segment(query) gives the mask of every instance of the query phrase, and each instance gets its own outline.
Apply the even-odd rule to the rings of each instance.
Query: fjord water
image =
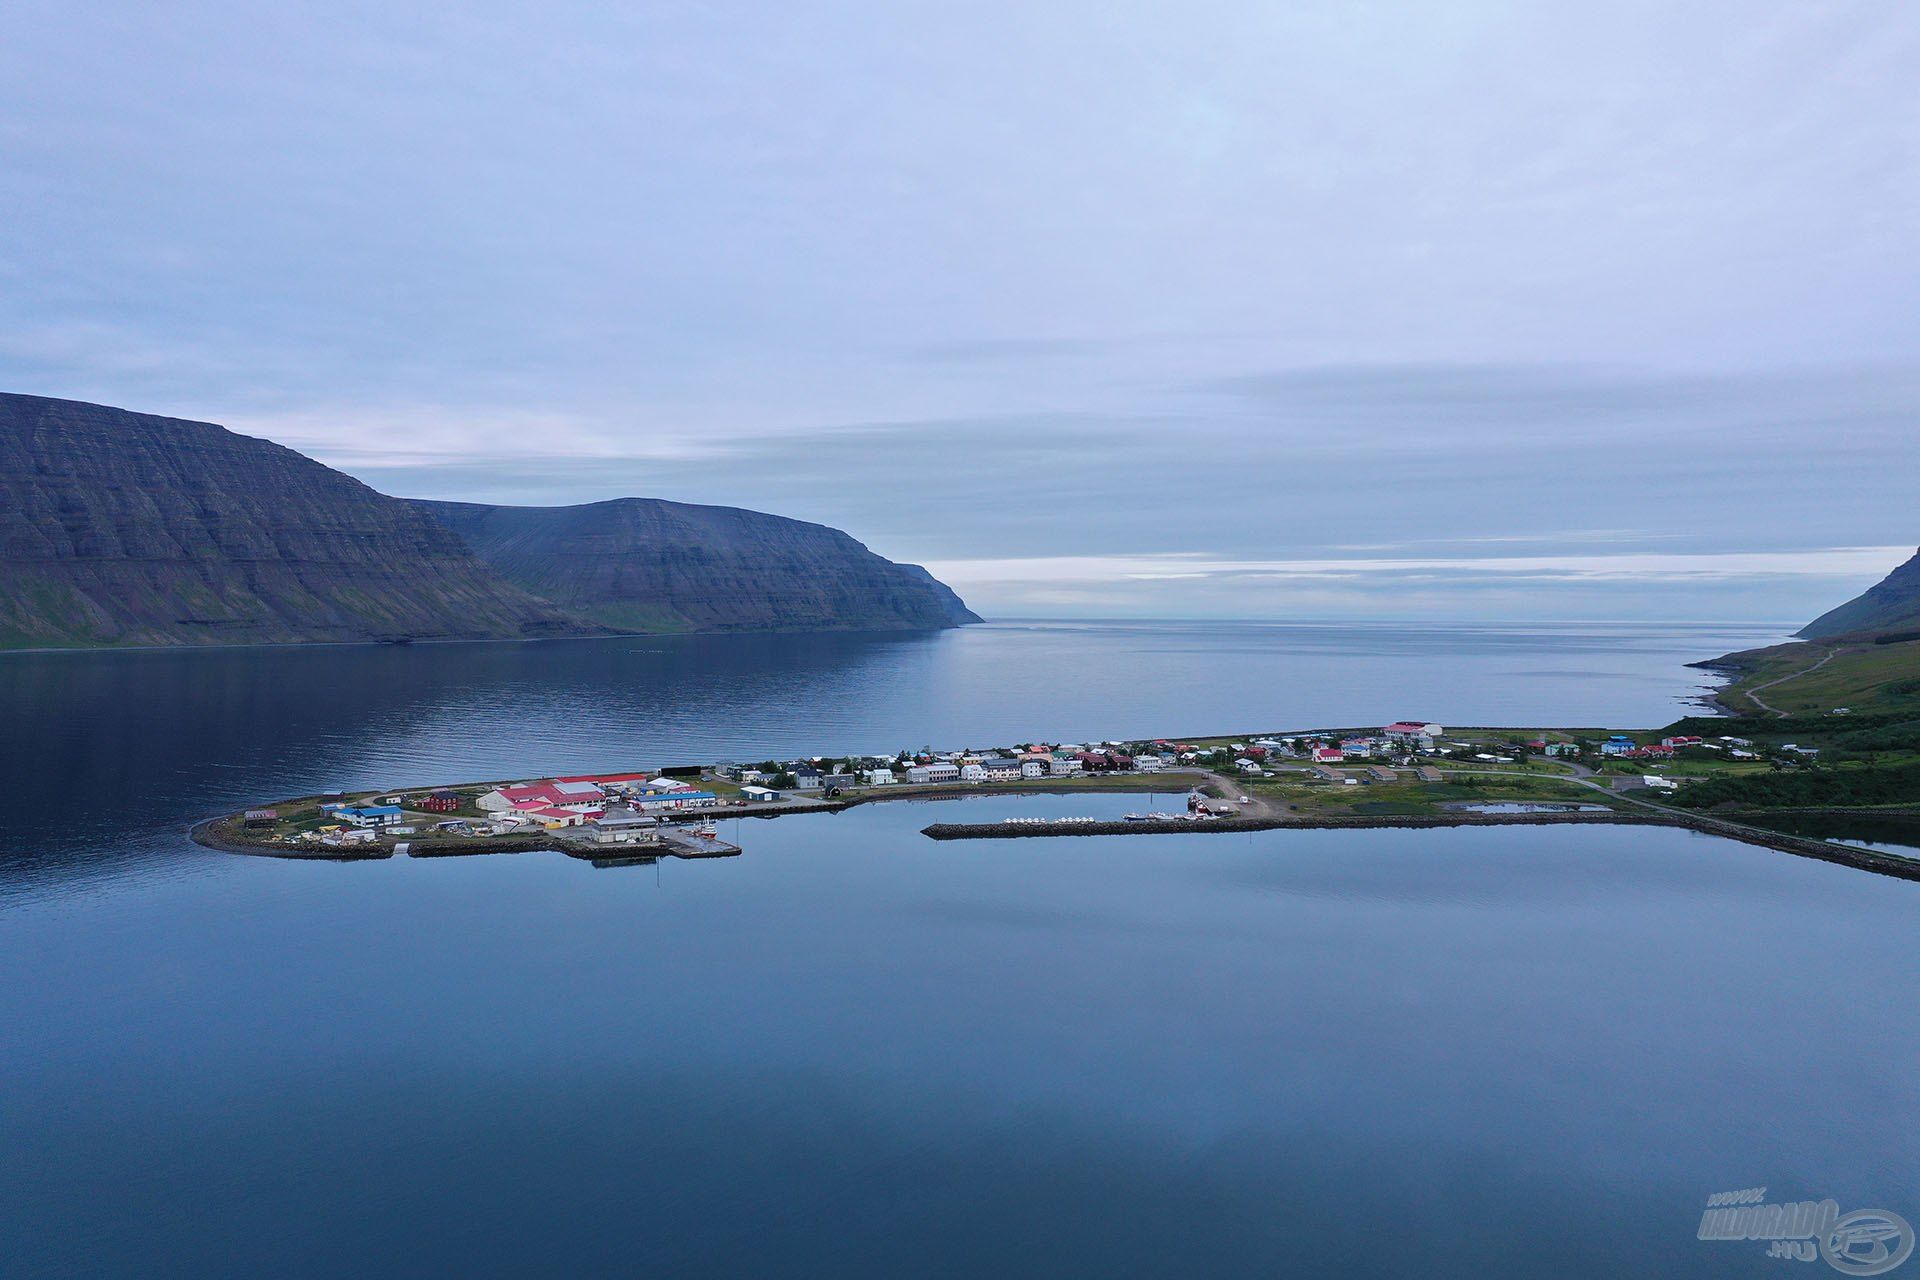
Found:
[[[1661,723],[1699,681],[1679,664],[1768,637],[1595,629],[1437,631],[1077,625],[995,626],[933,636],[813,636],[481,646],[15,656],[0,662],[0,754],[14,802],[0,812],[0,1224],[8,1275],[466,1274],[1746,1276],[1771,1266],[1762,1246],[1694,1240],[1704,1197],[1743,1186],[1920,1216],[1920,1011],[1920,886],[1682,832],[1625,828],[1386,831],[932,843],[916,833],[936,817],[1112,812],[1138,802],[1098,796],[891,804],[738,826],[739,859],[600,870],[554,854],[325,865],[218,855],[183,842],[186,821],[254,799],[315,789],[818,750],[1370,722],[1411,714],[1458,722]]]

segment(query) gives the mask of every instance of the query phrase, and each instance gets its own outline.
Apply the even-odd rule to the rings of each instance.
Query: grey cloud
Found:
[[[1257,557],[1315,553],[1330,545],[1504,538],[1548,550],[1612,530],[1638,531],[1650,547],[1732,550],[1910,542],[1920,400],[1920,338],[1920,178],[1912,132],[1920,8],[1893,2],[1739,10],[1664,3],[1352,7],[988,1],[949,9],[871,1],[526,8],[494,0],[430,10],[377,6],[19,2],[0,42],[0,386],[236,423],[297,423],[301,445],[395,492],[543,503],[637,493],[766,507],[842,525],[890,555],[942,559],[990,542],[1049,552],[1153,548]],[[1725,596],[1726,607],[1774,617],[1795,594]],[[1172,584],[1127,607],[1176,613],[1194,598]],[[1510,607],[1455,583],[1462,610]]]

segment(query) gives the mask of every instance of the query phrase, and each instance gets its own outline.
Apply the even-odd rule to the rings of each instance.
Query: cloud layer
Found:
[[[1600,544],[1643,555],[1799,554],[1911,544],[1920,415],[1920,165],[1914,129],[1920,14],[1913,6],[1371,5],[984,3],[949,9],[866,0],[848,4],[465,5],[427,12],[367,4],[63,5],[21,0],[0,32],[0,386],[219,420],[296,445],[394,492],[532,503],[638,493],[766,507],[843,525],[891,556],[966,563],[1177,553],[1214,563],[1300,564],[1344,547],[1421,547],[1442,560],[1569,555]],[[1871,581],[1867,565],[1834,556],[1832,574],[1753,570],[1707,579],[1525,577],[1509,568],[1408,567],[1340,577],[1103,574],[1042,589],[1035,569],[977,579],[981,607],[1166,613],[1655,613],[1796,618]]]

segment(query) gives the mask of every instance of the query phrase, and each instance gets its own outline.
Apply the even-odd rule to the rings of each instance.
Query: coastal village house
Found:
[[[1389,741],[1407,751],[1432,751],[1438,738],[1444,733],[1443,727],[1438,723],[1402,721],[1385,726],[1381,732]]]
[[[924,764],[917,764],[910,767],[907,772],[908,781],[916,783],[939,783],[957,781],[962,773],[958,765],[947,762],[935,761]]]

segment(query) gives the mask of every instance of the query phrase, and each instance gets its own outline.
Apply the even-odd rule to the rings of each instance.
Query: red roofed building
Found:
[[[604,803],[604,794],[598,785],[584,780],[555,779],[550,781],[523,786],[500,788],[482,795],[476,803],[483,810],[498,812],[510,810],[533,813],[546,808],[561,808],[576,811],[598,807]]]

